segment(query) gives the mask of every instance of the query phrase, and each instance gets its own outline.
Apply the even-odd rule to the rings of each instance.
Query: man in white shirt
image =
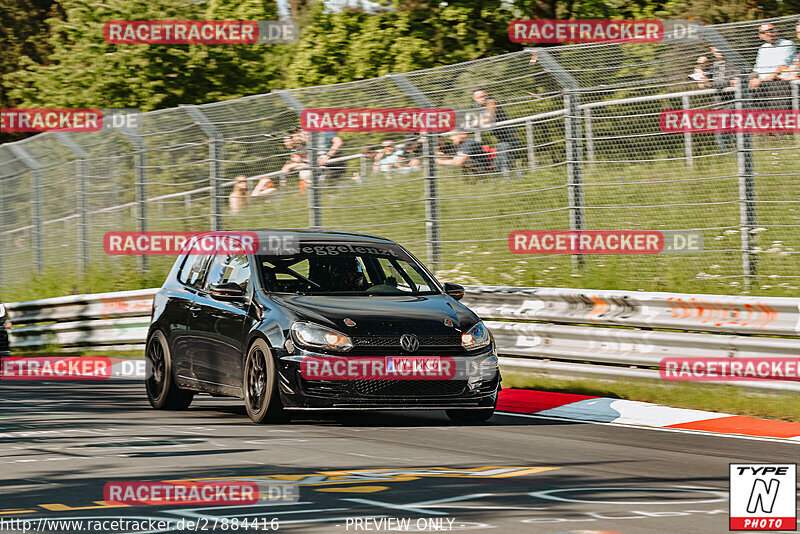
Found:
[[[789,40],[779,38],[777,29],[770,23],[764,23],[759,28],[759,37],[765,42],[759,47],[753,71],[755,76],[749,82],[750,88],[755,90],[753,100],[763,102],[763,106],[767,108],[779,109],[787,106],[790,95],[790,88],[787,81],[780,79],[780,74],[790,66],[797,52],[794,43]]]
[[[754,67],[754,72],[757,76],[750,80],[750,88],[758,88],[763,82],[775,80],[782,69],[790,65],[797,51],[793,41],[779,38],[777,30],[770,22],[759,27],[759,37],[766,42],[759,47]]]

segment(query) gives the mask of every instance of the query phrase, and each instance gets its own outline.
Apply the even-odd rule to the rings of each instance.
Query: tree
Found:
[[[49,18],[51,52],[46,63],[24,55],[19,69],[3,77],[3,84],[12,98],[27,106],[54,107],[135,107],[148,110],[219,100],[268,91],[273,81],[279,78],[287,55],[277,52],[278,46],[260,45],[120,45],[106,43],[103,38],[103,23],[109,20],[218,19],[266,20],[275,18],[274,2],[214,0],[205,5],[164,0],[109,0],[102,4],[89,4],[84,0],[61,0],[64,18]]]

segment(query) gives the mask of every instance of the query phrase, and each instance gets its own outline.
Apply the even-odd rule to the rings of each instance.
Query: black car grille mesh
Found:
[[[352,353],[356,354],[389,355],[407,354],[400,345],[400,336],[357,336],[352,339],[354,346]],[[460,336],[418,336],[419,344],[419,349],[412,354],[416,355],[451,355],[463,353]]]
[[[407,396],[455,396],[461,394],[466,386],[466,382],[458,380],[360,380],[355,382],[355,389],[357,394],[368,397]]]
[[[8,333],[6,329],[0,327],[0,352],[5,352],[9,350],[9,344]]]

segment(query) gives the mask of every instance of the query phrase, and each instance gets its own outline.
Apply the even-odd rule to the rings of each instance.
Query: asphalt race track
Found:
[[[30,531],[69,532],[39,519],[69,519],[192,520],[199,532],[236,532],[228,518],[249,519],[268,531],[329,533],[391,531],[380,518],[408,519],[408,531],[462,531],[560,533],[588,531],[635,532],[728,532],[728,464],[732,462],[796,462],[800,445],[773,441],[580,423],[498,414],[488,424],[466,427],[453,426],[441,412],[427,412],[305,417],[283,425],[252,425],[240,401],[200,395],[187,412],[158,412],[150,409],[140,382],[2,382],[0,390],[0,532],[23,532],[7,522],[11,519],[30,519]],[[103,502],[103,485],[111,480],[240,479],[246,477],[300,484],[297,502],[265,502],[254,505],[192,508],[176,506],[123,506]],[[179,532],[177,525],[137,532]]]

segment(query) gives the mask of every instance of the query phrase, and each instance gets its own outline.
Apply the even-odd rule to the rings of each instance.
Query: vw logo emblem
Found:
[[[419,341],[417,337],[413,334],[403,334],[400,338],[400,343],[402,348],[407,352],[415,352],[419,347]]]

